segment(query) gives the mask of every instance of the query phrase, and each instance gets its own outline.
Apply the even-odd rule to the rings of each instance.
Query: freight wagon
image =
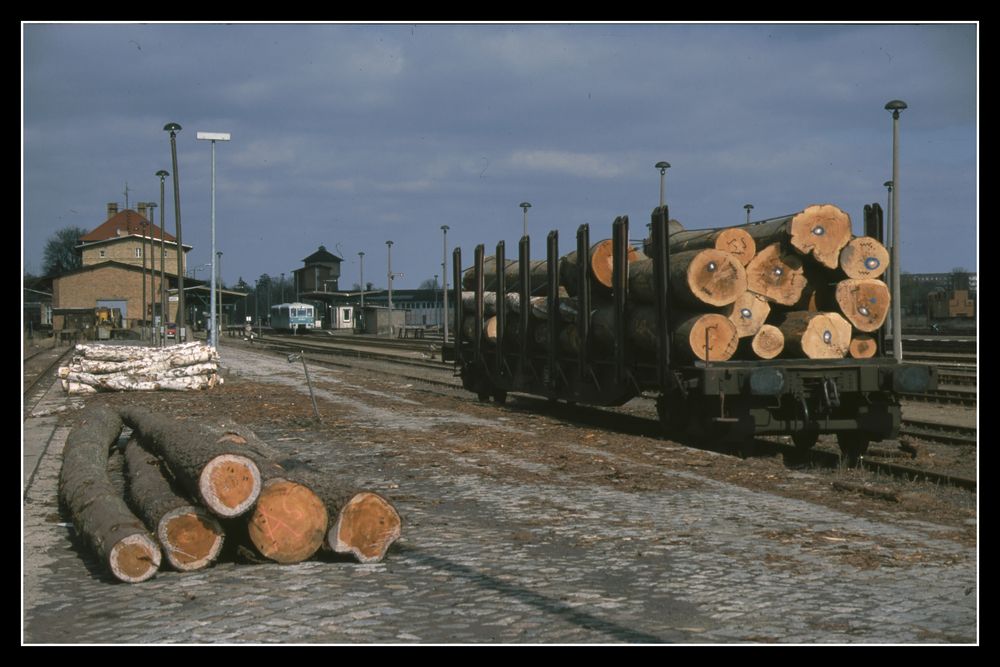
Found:
[[[655,397],[659,417],[667,433],[721,441],[738,441],[760,435],[789,435],[799,448],[813,447],[820,434],[836,434],[841,451],[849,461],[864,455],[870,442],[897,437],[901,418],[899,393],[920,393],[936,387],[936,373],[930,366],[900,363],[885,350],[885,326],[863,337],[877,353],[869,358],[833,358],[714,359],[707,339],[703,355],[691,355],[677,328],[683,314],[677,305],[668,234],[674,235],[666,206],[654,209],[645,250],[652,263],[651,282],[644,285],[654,303],[639,305],[630,295],[629,258],[637,250],[629,244],[628,216],[618,217],[612,226],[609,291],[593,285],[590,228],[584,224],[577,230],[574,262],[560,261],[558,231],[548,233],[545,260],[531,261],[529,236],[520,239],[516,263],[506,261],[504,242],[498,243],[494,257],[486,258],[483,244],[476,247],[473,267],[464,272],[460,247],[453,251],[456,318],[454,361],[464,387],[484,401],[504,402],[510,391],[581,404],[617,407],[640,395]],[[882,211],[878,204],[865,207],[865,233],[882,241]],[[566,290],[546,287],[574,285],[573,314],[565,312]],[[530,306],[533,296],[547,319],[541,327]],[[467,285],[463,303],[463,277]]]

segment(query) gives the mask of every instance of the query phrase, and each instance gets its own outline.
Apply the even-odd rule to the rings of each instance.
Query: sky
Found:
[[[974,24],[314,24],[22,23],[22,270],[39,274],[45,241],[64,227],[95,228],[106,219],[107,202],[130,203],[159,200],[159,169],[173,170],[166,123],[176,122],[181,221],[191,269],[211,259],[211,148],[196,132],[231,132],[231,141],[216,144],[216,238],[225,283],[290,273],[321,245],[343,258],[341,290],[363,281],[386,287],[390,239],[394,289],[412,288],[442,272],[445,224],[448,248],[461,247],[465,266],[481,242],[490,254],[501,239],[513,257],[524,224],[520,202],[529,201],[528,226],[538,258],[549,230],[558,230],[561,255],[575,247],[576,228],[588,222],[592,239],[609,238],[615,216],[629,215],[631,238],[641,238],[659,197],[658,161],[669,161],[665,191],[670,214],[690,230],[744,223],[746,203],[754,205],[752,220],[790,214],[819,203],[833,203],[850,214],[855,234],[861,234],[863,205],[888,199],[884,182],[892,178],[892,121],[885,102],[899,98],[908,104],[899,121],[900,270],[918,273],[978,268],[978,26]],[[173,181],[166,181],[166,231],[175,233]]]

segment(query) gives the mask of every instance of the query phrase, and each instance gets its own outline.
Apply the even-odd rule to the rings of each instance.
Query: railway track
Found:
[[[55,378],[56,368],[70,355],[74,348],[71,346],[62,350],[56,348],[39,351],[24,358],[23,363],[24,380],[23,395],[24,416],[31,414],[48,390]]]
[[[613,430],[620,433],[656,438],[663,437],[662,425],[656,416],[655,401],[651,398],[636,398],[627,409],[574,405],[516,393],[516,401],[507,405],[506,409],[531,414],[542,414],[592,428]],[[405,369],[398,374],[400,378],[450,390],[461,389],[461,382],[454,376],[452,366],[440,362],[416,361],[389,354],[373,352],[355,354],[356,350],[334,349],[329,344],[303,345],[304,340],[288,341],[269,338],[265,347],[273,353],[285,353],[292,350],[304,349],[312,352],[310,362],[345,367],[354,367],[349,359],[368,359],[402,365]],[[788,462],[834,468],[844,466],[844,460],[836,453],[815,449],[804,452],[793,445],[775,440],[758,438],[740,446],[735,452],[744,456],[781,456]],[[869,457],[860,459],[859,465],[869,470],[907,480],[949,485],[976,492],[977,480],[948,473],[942,473],[890,461],[878,460]],[[685,445],[730,454],[735,453],[732,446],[714,446],[710,443],[696,443],[684,441]],[[975,430],[971,429],[972,437],[955,444],[975,445]],[[925,439],[931,436],[908,431],[908,435]],[[434,373],[417,373],[417,368]],[[903,421],[905,425],[918,422]]]
[[[969,445],[976,446],[978,442],[977,435],[977,429],[970,427],[924,421],[903,419],[901,426],[900,434],[928,441],[951,445]]]

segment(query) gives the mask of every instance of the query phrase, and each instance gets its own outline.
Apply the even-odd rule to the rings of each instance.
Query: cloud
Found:
[[[552,150],[516,150],[507,159],[508,168],[557,173],[580,177],[604,179],[617,177],[622,174],[623,169],[616,160],[605,155]]]

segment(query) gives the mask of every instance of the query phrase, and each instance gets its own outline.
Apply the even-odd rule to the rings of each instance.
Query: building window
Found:
[[[106,256],[106,251],[102,249],[102,250],[99,251],[99,257],[101,258],[105,258]]]
[[[141,258],[142,256],[142,248],[135,248],[135,257],[137,258]]]

